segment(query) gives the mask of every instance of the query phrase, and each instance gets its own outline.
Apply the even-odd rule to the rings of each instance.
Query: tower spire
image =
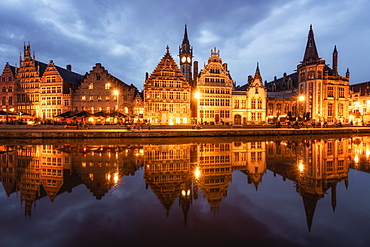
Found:
[[[187,25],[185,25],[184,36],[182,44],[184,45],[185,44],[190,45],[189,39],[188,38],[187,29]]]
[[[334,48],[332,60],[333,60],[332,68],[333,70],[333,75],[336,76],[338,75],[338,54],[337,49],[335,44]]]
[[[257,65],[255,74],[254,79],[262,79],[261,74],[260,76],[259,64],[257,61]]]
[[[304,56],[303,61],[303,62],[307,61],[316,60],[320,59],[318,55],[318,54],[314,38],[314,34],[313,32],[312,25],[310,25],[310,29],[309,31],[308,38],[307,42]]]

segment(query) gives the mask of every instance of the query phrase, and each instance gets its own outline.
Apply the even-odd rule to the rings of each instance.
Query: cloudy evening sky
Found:
[[[210,54],[210,50],[215,47],[220,50],[223,62],[228,63],[231,75],[238,85],[246,84],[247,75],[253,75],[258,61],[263,79],[271,82],[275,76],[281,77],[284,72],[293,73],[298,63],[302,60],[310,24],[312,23],[319,55],[327,64],[331,64],[333,48],[336,44],[339,54],[339,72],[343,77],[348,67],[351,73],[351,84],[369,81],[370,49],[370,28],[368,19],[369,1],[365,0],[346,1],[342,0],[231,0],[227,1],[217,0],[137,0],[133,1],[117,0],[1,0],[0,5],[0,65],[2,69],[7,61],[12,65],[19,65],[19,55],[23,50],[23,44],[30,42],[32,51],[36,53],[36,59],[46,63],[52,59],[56,65],[63,67],[67,64],[72,64],[72,70],[83,75],[97,63],[101,63],[110,73],[128,84],[133,84],[142,90],[146,72],[151,73],[165,52],[168,44],[171,53],[178,64],[178,48],[183,39],[184,25],[187,24],[190,43],[194,50],[194,60],[199,61],[199,69],[202,69]]]

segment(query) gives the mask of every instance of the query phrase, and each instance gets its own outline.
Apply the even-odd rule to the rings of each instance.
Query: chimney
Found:
[[[147,71],[146,74],[145,80],[148,80],[149,75]]]
[[[72,70],[72,66],[69,64],[67,65],[66,66],[66,70],[71,71]]]
[[[193,87],[196,87],[197,86],[198,70],[198,61],[194,61],[193,76],[194,80],[193,78]]]
[[[253,78],[250,74],[248,77],[248,84],[250,84],[253,80]]]

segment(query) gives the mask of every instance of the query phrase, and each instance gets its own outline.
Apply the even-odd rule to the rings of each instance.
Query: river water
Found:
[[[1,185],[0,190],[0,246],[207,246],[368,246],[370,242],[370,169],[370,136],[326,136],[322,137],[275,137],[224,138],[103,140],[13,141],[0,146]]]

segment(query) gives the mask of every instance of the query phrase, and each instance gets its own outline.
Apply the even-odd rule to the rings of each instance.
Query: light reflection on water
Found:
[[[362,137],[266,141],[215,139],[184,141],[178,142],[174,139],[158,144],[137,143],[81,142],[66,142],[62,144],[38,145],[12,144],[0,146],[1,187],[0,198],[1,231],[0,246],[87,246],[132,245],[139,246],[157,243],[166,246],[204,245],[223,246],[243,246],[247,244],[254,246],[362,246],[369,240],[366,230],[370,225],[369,201],[370,167],[370,137]]]

